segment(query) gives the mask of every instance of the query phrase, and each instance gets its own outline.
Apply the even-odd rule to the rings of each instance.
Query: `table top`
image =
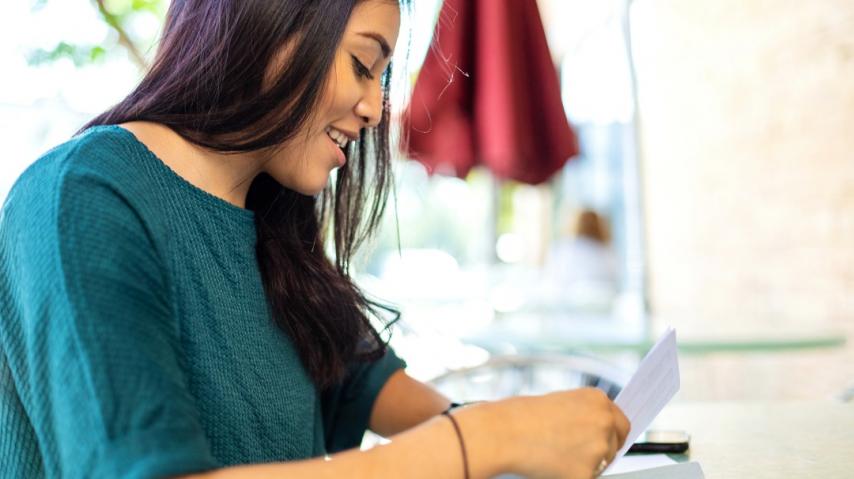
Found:
[[[809,402],[736,402],[672,404],[665,408],[655,422],[653,428],[686,430],[691,436],[690,449],[686,455],[670,455],[677,461],[698,461],[708,479],[750,478],[754,479],[777,478],[854,478],[854,403],[843,403],[829,400]]]

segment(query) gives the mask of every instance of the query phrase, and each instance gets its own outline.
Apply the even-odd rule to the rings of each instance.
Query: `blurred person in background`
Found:
[[[617,292],[618,285],[617,262],[610,241],[609,229],[605,218],[594,210],[585,208],[576,215],[571,224],[571,236],[564,236],[557,240],[550,249],[545,269],[548,294],[551,302],[559,304],[590,309],[609,308]]]
[[[630,427],[623,413],[598,390],[585,389],[485,403],[453,410],[450,400],[407,375],[400,360],[371,323],[389,309],[366,298],[349,277],[349,261],[358,245],[373,232],[382,214],[390,182],[388,93],[392,52],[399,33],[400,7],[397,0],[173,1],[155,60],[138,87],[117,105],[90,121],[76,136],[46,153],[19,177],[0,212],[0,475],[7,477],[293,477],[487,477],[507,471],[535,477],[591,478],[603,470],[621,446]],[[393,441],[367,451],[356,449],[367,428]],[[323,233],[328,226],[334,239],[334,257],[327,256]]]

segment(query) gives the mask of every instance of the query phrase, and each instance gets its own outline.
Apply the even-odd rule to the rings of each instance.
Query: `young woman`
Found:
[[[137,88],[121,103],[92,121],[79,135],[37,160],[15,184],[0,214],[0,459],[3,477],[289,477],[486,477],[507,471],[535,477],[591,478],[611,460],[627,434],[627,419],[602,393],[587,389],[480,404],[447,412],[450,400],[406,375],[403,362],[386,346],[368,319],[384,312],[364,296],[348,277],[348,258],[377,224],[389,184],[388,87],[391,51],[398,37],[400,10],[397,0],[173,0],[155,63]],[[393,440],[369,451],[355,450],[366,427]],[[336,240],[333,260],[322,247],[326,225]],[[330,172],[337,168],[335,183],[327,188]]]

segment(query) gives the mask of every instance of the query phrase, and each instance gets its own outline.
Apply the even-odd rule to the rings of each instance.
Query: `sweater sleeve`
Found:
[[[39,440],[47,472],[64,477],[123,478],[151,478],[198,472],[216,467],[188,388],[180,352],[178,324],[173,310],[169,281],[147,224],[121,189],[93,174],[67,172],[57,184],[52,208],[39,215],[38,207],[27,205],[42,202],[31,195],[23,197],[6,218],[17,239],[10,277],[12,283],[11,328],[4,341],[10,367]]]
[[[359,446],[368,427],[373,406],[377,397],[391,375],[398,370],[406,367],[406,363],[396,355],[390,345],[382,357],[372,362],[363,362],[352,364],[344,381],[340,384],[324,392],[322,396],[323,404],[323,414],[327,453],[333,453]]]

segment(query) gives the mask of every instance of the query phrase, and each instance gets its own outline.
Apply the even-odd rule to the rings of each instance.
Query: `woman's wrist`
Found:
[[[458,439],[463,463],[463,467],[464,479],[470,479],[470,468],[468,463],[467,454],[464,437],[457,421],[450,412],[453,407],[450,407],[442,413],[447,416],[453,426]]]
[[[510,442],[512,434],[507,424],[500,415],[500,408],[497,403],[480,403],[454,409],[453,413],[460,430],[464,442],[470,478],[491,477],[509,471],[512,467],[512,461],[509,456],[511,452]],[[458,439],[452,435],[451,439]]]

